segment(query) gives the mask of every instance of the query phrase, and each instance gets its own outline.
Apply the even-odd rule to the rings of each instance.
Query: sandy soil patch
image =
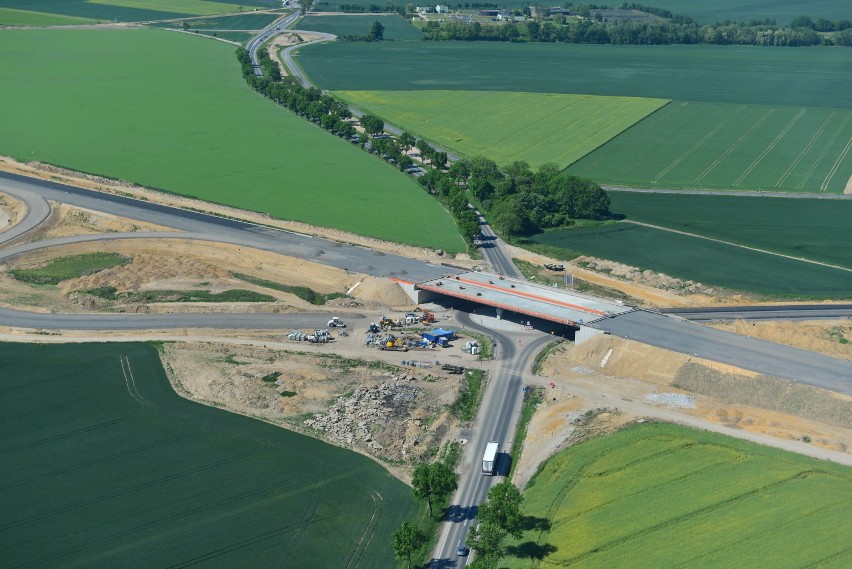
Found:
[[[773,321],[751,322],[742,320],[724,323],[713,323],[712,327],[743,335],[762,339],[834,356],[852,360],[852,319],[826,321],[822,320],[789,322],[785,321]]]
[[[718,299],[708,294],[685,294],[669,288],[656,287],[672,277],[659,276],[655,279],[648,278],[643,282],[627,282],[628,275],[617,279],[617,272],[609,274],[588,268],[582,267],[575,262],[567,262],[551,258],[506,244],[506,248],[509,255],[533,264],[540,265],[547,263],[563,264],[569,272],[579,279],[618,290],[633,298],[642,300],[645,306],[659,307],[703,306],[717,303]],[[633,276],[651,272],[635,270],[631,273],[625,269],[625,273]],[[580,260],[587,260],[591,258],[581,256]]]
[[[387,363],[370,365],[364,360],[251,346],[197,343],[165,344],[162,355],[164,366],[176,391],[188,398],[250,416],[305,433],[377,458],[387,466],[388,461],[406,464],[420,460],[457,433],[456,421],[445,411],[460,389],[461,379],[439,371],[403,369]],[[399,477],[407,481],[410,476],[406,468],[389,467]]]
[[[121,217],[55,202],[50,202],[52,211],[50,219],[44,228],[40,230],[35,240],[40,240],[71,236],[118,232],[155,231],[169,232],[174,230],[159,225],[132,220]]]
[[[848,180],[844,190],[844,194],[852,194],[852,176],[850,176],[849,180]]]
[[[821,458],[852,464],[852,398],[819,389],[762,376],[743,370],[609,336],[600,336],[578,346],[565,344],[546,359],[539,374],[546,398],[531,421],[515,480],[525,485],[543,459],[577,439],[575,421],[592,409],[604,409],[618,416],[607,421],[608,426],[643,418],[653,418],[681,423]],[[671,406],[651,401],[666,398],[689,401],[690,405]]]
[[[26,211],[26,207],[24,203],[4,193],[0,193],[0,233],[14,225],[24,217]]]
[[[335,229],[315,226],[300,222],[280,220],[267,215],[165,193],[150,189],[127,182],[81,173],[36,162],[22,163],[8,157],[0,157],[0,170],[11,172],[52,181],[56,181],[94,190],[141,199],[174,207],[198,210],[217,215],[225,216],[300,233],[322,237],[330,240],[359,245],[388,253],[393,253],[439,265],[447,257],[437,254],[434,250],[394,243],[357,235]],[[476,264],[465,255],[458,255],[453,259],[453,263],[472,268]]]

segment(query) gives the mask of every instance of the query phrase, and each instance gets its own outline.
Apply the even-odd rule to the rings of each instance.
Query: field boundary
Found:
[[[745,245],[734,242],[661,226],[632,220],[623,220],[619,223],[626,223],[678,234],[736,247],[792,260],[804,262],[844,271],[852,273],[852,268],[845,267],[801,257],[797,257],[785,254]]]

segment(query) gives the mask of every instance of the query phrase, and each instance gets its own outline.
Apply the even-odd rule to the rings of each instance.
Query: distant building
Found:
[[[479,10],[477,13],[478,16],[487,17],[495,17],[499,14],[497,10]]]
[[[435,12],[440,13],[449,13],[451,8],[447,5],[436,5],[435,8]]]
[[[434,11],[433,7],[429,6],[419,6],[415,8],[415,12],[422,14],[431,13]]]

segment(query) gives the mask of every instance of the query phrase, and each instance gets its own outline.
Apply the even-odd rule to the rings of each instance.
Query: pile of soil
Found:
[[[351,296],[363,301],[374,302],[389,307],[394,310],[404,311],[413,309],[416,305],[397,283],[389,279],[368,276],[363,278],[359,285],[352,291]]]

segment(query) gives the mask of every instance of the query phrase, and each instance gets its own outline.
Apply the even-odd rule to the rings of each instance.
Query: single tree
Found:
[[[374,135],[383,132],[384,128],[384,121],[380,118],[373,115],[366,114],[361,117],[360,121],[365,131],[369,134]]]
[[[374,21],[372,24],[367,36],[367,41],[383,41],[384,26],[378,21]]]
[[[442,462],[437,462],[432,464],[420,465],[413,471],[413,480],[414,494],[416,498],[426,501],[430,517],[433,513],[433,503],[446,498],[457,489],[458,476],[455,472]]]
[[[414,136],[407,132],[403,132],[398,138],[397,141],[398,145],[406,152],[412,148],[416,145],[416,140]]]
[[[476,558],[479,564],[475,566],[484,569],[492,569],[496,568],[498,563],[503,556],[503,546],[507,533],[500,528],[490,523],[480,522],[477,526],[473,527],[470,531],[468,539],[470,546],[477,554]]]
[[[392,545],[397,559],[406,559],[408,568],[411,569],[411,557],[412,553],[422,546],[426,542],[426,537],[420,528],[413,523],[406,521],[392,534]]]
[[[182,24],[182,28],[184,31],[188,31],[190,28],[190,26],[188,22],[187,21],[183,21]]]
[[[520,506],[523,501],[523,496],[515,485],[508,481],[505,481],[495,485],[489,490],[487,500],[479,506],[477,517],[481,523],[494,525],[517,539],[521,537],[523,529],[523,517],[520,511]]]

